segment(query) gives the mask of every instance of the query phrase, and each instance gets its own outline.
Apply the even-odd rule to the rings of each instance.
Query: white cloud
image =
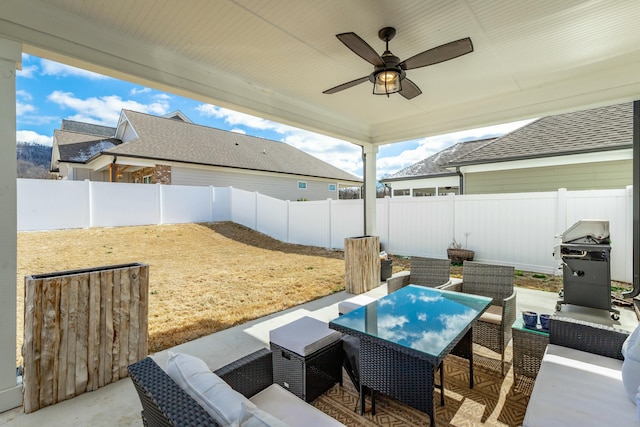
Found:
[[[145,113],[160,115],[166,114],[169,109],[169,104],[163,101],[144,104],[131,100],[124,100],[118,96],[114,95],[99,97],[92,97],[84,99],[76,98],[71,92],[55,91],[48,96],[48,100],[57,104],[64,108],[71,109],[78,113],[69,117],[70,119],[108,126],[116,126],[121,109],[128,109]]]
[[[27,101],[31,101],[33,99],[32,95],[28,92],[24,90],[17,90],[16,93],[16,97],[20,98]]]
[[[234,126],[240,125],[259,130],[269,130],[274,131],[280,134],[284,134],[297,129],[292,127],[261,118],[227,109],[218,107],[208,104],[201,104],[195,108],[202,115],[206,117],[212,117],[222,119],[227,123]]]
[[[222,119],[228,124],[234,126],[243,126],[253,129],[275,132],[284,136],[281,141],[299,149],[334,166],[358,176],[362,176],[361,148],[353,144],[333,138],[310,132],[257,117],[207,104],[202,104],[195,108],[203,116]],[[238,128],[233,128],[234,132],[244,133]]]
[[[246,131],[242,129],[238,128],[233,128],[235,129],[231,129],[230,131],[236,133],[246,135]]]
[[[228,124],[234,126],[243,126],[257,130],[272,131],[283,135],[282,141],[310,154],[343,170],[359,176],[363,174],[362,168],[361,147],[344,141],[280,124],[264,119],[207,104],[202,104],[195,108],[201,115],[224,120]],[[524,125],[531,121],[527,120],[519,122],[510,123],[430,137],[404,143],[411,147],[397,154],[384,154],[396,151],[384,146],[380,148],[376,163],[376,173],[378,178],[398,171],[408,166],[424,159],[456,143],[471,140],[499,136]]]
[[[96,73],[67,65],[44,59],[41,60],[42,72],[43,75],[47,75],[61,77],[66,77],[73,76],[86,78],[92,80],[96,80],[109,79],[109,77]]]
[[[21,116],[27,113],[30,113],[35,111],[35,107],[33,105],[29,104],[25,104],[18,102],[16,102],[16,114],[17,116]]]
[[[362,176],[362,148],[351,143],[334,138],[298,129],[290,128],[292,130],[282,138],[284,142],[297,148],[336,167],[351,173],[357,176]]]
[[[36,65],[29,65],[27,66],[23,65],[21,70],[17,70],[17,77],[28,78],[34,78],[35,75],[38,70],[38,66]]]
[[[48,116],[40,114],[34,114],[30,115],[21,116],[19,119],[20,124],[25,125],[34,125],[39,126],[45,124],[57,123],[58,125],[60,122],[60,117],[54,116]]]
[[[417,145],[410,149],[402,151],[400,154],[386,157],[380,156],[376,162],[378,178],[394,173],[411,165],[427,158],[455,144],[460,142],[501,136],[525,125],[533,120],[524,120],[521,121],[468,130],[419,139],[414,141]],[[385,150],[385,146],[381,150],[382,154]]]
[[[16,142],[24,142],[37,143],[43,145],[52,146],[52,137],[50,136],[41,135],[33,131],[25,130],[21,130],[16,132]]]
[[[167,101],[171,99],[172,98],[171,96],[167,94],[162,93],[160,94],[154,95],[154,99],[162,101]]]
[[[139,88],[141,89],[136,88],[132,88],[130,91],[130,95],[134,96],[139,94],[152,92],[150,88]]]

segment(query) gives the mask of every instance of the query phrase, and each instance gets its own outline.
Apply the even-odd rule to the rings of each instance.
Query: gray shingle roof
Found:
[[[632,104],[626,103],[541,118],[494,140],[494,141],[450,162],[449,166],[486,163],[584,153],[589,152],[632,148],[633,119]]]
[[[114,137],[116,128],[105,126],[87,123],[79,122],[71,120],[63,119],[62,122],[62,130],[67,131],[83,133],[85,134],[106,137]]]
[[[97,138],[97,135],[83,133],[60,130],[54,130],[54,138],[57,144],[61,162],[80,163],[84,163],[97,154],[103,151],[114,147],[121,143],[121,141],[113,138]]]
[[[189,163],[292,174],[361,182],[361,179],[312,156],[285,143],[278,142],[170,119],[127,110],[122,111],[139,137],[108,150],[107,153],[128,156]]]
[[[486,138],[486,139],[467,141],[458,143],[439,152],[421,161],[411,165],[381,180],[383,182],[411,178],[417,178],[456,175],[456,172],[444,168],[451,161],[495,140],[495,138]]]

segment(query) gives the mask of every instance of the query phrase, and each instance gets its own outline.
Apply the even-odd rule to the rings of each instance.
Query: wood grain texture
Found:
[[[378,236],[362,236],[364,237],[345,238],[344,243],[345,273],[345,289],[347,293],[360,294],[366,292],[380,285],[380,244]]]
[[[127,376],[127,366],[147,356],[148,344],[148,266],[143,264],[132,264],[25,277],[25,320],[23,353],[24,363],[24,410],[28,413],[98,388]]]

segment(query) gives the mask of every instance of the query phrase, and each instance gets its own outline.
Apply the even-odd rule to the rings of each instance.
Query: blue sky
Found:
[[[16,87],[17,91],[17,142],[33,142],[51,146],[53,131],[60,128],[62,118],[115,127],[121,110],[128,109],[156,115],[162,115],[179,110],[195,123],[287,143],[337,167],[361,177],[362,173],[361,148],[350,143],[208,104],[97,74],[34,56],[23,54],[22,70],[17,73]],[[527,121],[507,124],[404,142],[380,147],[377,160],[377,174],[378,178],[398,171],[460,141],[469,140],[501,135],[527,123]]]

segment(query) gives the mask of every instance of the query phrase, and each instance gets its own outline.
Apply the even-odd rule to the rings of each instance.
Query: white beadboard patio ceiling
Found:
[[[361,144],[376,145],[624,101],[640,99],[640,3],[636,0],[453,0],[449,1],[293,0],[173,0],[0,0],[0,36],[25,43],[23,51],[80,67]],[[385,48],[377,33],[384,26],[394,26],[398,33],[390,43],[390,50],[402,60],[430,48],[465,37],[471,37],[475,52],[446,62],[406,72],[408,76],[424,93],[409,101],[398,95],[374,97],[369,81],[333,95],[322,94],[324,90],[371,73],[373,67],[344,46],[334,35],[344,32],[355,32],[381,54]]]

